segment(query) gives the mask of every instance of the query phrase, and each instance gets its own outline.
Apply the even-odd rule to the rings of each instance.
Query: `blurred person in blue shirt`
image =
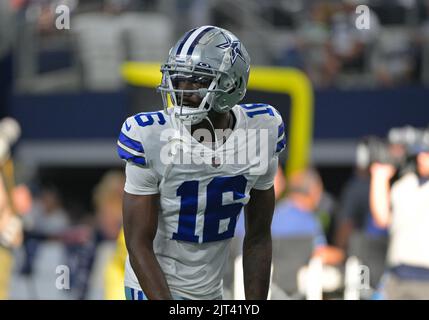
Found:
[[[319,174],[313,169],[309,169],[292,174],[286,185],[286,197],[280,200],[276,205],[271,228],[272,238],[292,238],[309,236],[313,238],[313,256],[319,256],[325,264],[337,265],[342,262],[344,255],[341,250],[328,244],[321,222],[317,215],[317,211],[323,192],[323,185]],[[237,225],[237,235],[244,234],[244,225],[242,216]]]
[[[375,223],[371,214],[369,202],[370,182],[370,174],[369,170],[370,164],[369,144],[371,143],[371,137],[364,137],[359,143],[356,149],[355,170],[352,176],[345,185],[341,195],[339,209],[337,215],[337,221],[335,239],[335,245],[347,251],[349,246],[349,242],[353,235],[360,234],[365,237],[378,238],[387,238],[388,234],[386,229],[379,226]]]

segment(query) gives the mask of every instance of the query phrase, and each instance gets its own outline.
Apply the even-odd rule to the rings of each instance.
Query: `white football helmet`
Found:
[[[212,109],[217,112],[222,113],[227,112],[245,96],[248,81],[250,66],[250,58],[245,48],[238,38],[227,30],[213,26],[204,26],[190,30],[184,35],[170,51],[167,62],[161,66],[162,82],[158,89],[161,93],[165,112],[167,111],[169,97],[173,106],[173,112],[176,118],[191,124],[197,124],[207,117],[208,112]],[[198,94],[202,100],[198,107],[184,104],[184,96]],[[179,81],[187,81],[199,85],[191,89],[179,89]]]

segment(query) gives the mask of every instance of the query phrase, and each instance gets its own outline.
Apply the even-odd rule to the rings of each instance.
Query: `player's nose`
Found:
[[[188,81],[180,81],[178,84],[178,89],[181,90],[190,90],[194,89],[193,87],[193,83]]]
[[[198,102],[199,98],[200,99],[199,95],[194,92],[183,92],[183,97],[184,103],[193,103]],[[195,87],[194,83],[187,81],[181,81],[178,85],[178,89],[181,90],[192,90],[199,89]]]

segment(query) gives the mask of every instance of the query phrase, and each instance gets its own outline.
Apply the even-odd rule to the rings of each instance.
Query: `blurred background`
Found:
[[[160,63],[167,57],[168,51],[182,34],[195,26],[211,24],[226,28],[238,36],[247,48],[254,67],[265,66],[295,70],[307,80],[310,88],[305,93],[310,112],[305,127],[309,136],[308,169],[285,180],[283,170],[290,156],[287,149],[282,155],[276,186],[278,202],[273,226],[274,244],[274,268],[271,298],[376,299],[381,278],[386,270],[386,253],[389,241],[388,230],[375,224],[369,207],[370,164],[377,161],[393,162],[403,169],[408,163],[407,147],[415,145],[415,136],[424,136],[429,120],[429,0],[287,0],[0,0],[0,118],[12,117],[19,123],[21,134],[11,153],[13,157],[0,163],[5,182],[13,180],[5,190],[9,194],[20,185],[27,189],[18,201],[29,204],[22,210],[22,240],[7,248],[7,262],[0,262],[0,271],[5,271],[0,283],[0,297],[14,299],[123,299],[121,277],[124,255],[124,246],[121,231],[121,199],[124,181],[123,165],[116,153],[116,140],[123,120],[132,113],[161,109],[161,100],[154,88],[131,81],[124,70],[127,62]],[[292,94],[250,89],[244,102],[262,102],[272,104],[282,113],[287,128],[304,120],[294,120]],[[239,271],[234,265],[240,260],[240,223],[225,280],[225,298],[240,298]],[[357,5],[369,6],[370,29],[356,29]],[[58,265],[67,265],[70,273],[69,289],[58,290]],[[64,13],[62,4],[70,11],[69,29],[65,17],[58,26],[58,18]],[[301,220],[296,208],[304,206],[309,216]],[[6,126],[0,124],[0,138],[6,140]],[[306,279],[318,279],[313,286],[306,286]],[[364,277],[350,276],[350,270],[356,270]],[[299,192],[304,188],[309,189],[305,197]],[[7,170],[13,158],[13,172]],[[356,289],[356,281],[364,284]]]

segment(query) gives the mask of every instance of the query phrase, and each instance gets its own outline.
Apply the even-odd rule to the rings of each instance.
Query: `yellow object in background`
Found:
[[[10,276],[12,271],[13,265],[13,255],[11,251],[10,250],[0,246],[0,264],[1,268],[0,277],[0,300],[4,300],[8,299],[9,293]]]
[[[106,267],[104,276],[105,290],[105,300],[125,300],[124,283],[125,265],[125,261],[127,256],[127,252],[124,235],[123,229],[122,228],[117,240],[115,252]]]

